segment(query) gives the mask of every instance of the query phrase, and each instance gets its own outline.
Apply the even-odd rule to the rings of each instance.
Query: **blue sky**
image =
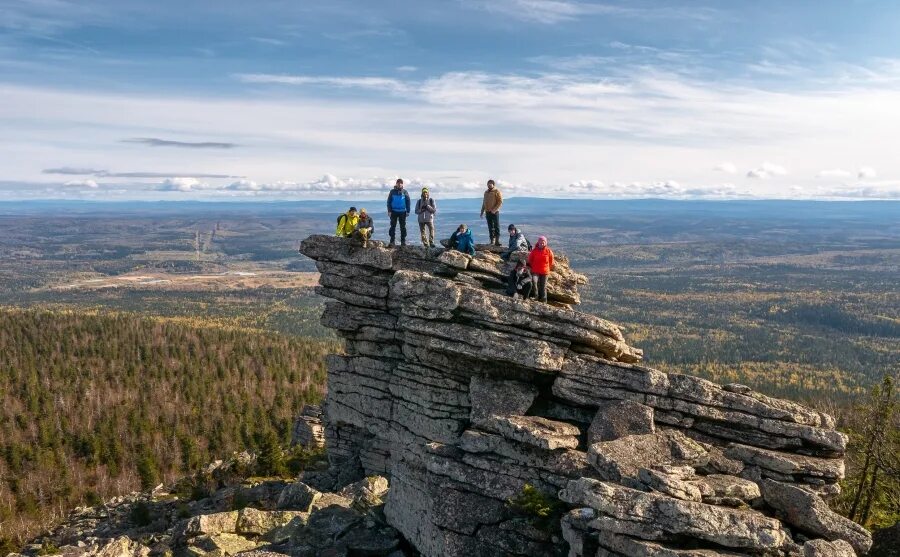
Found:
[[[367,196],[384,191],[398,175],[447,197],[477,195],[488,177],[496,178],[509,195],[704,198],[900,198],[900,158],[894,145],[900,120],[900,3],[889,1],[667,1],[600,2],[585,0],[254,1],[0,0],[0,199],[43,198],[135,199],[232,198],[290,199]]]

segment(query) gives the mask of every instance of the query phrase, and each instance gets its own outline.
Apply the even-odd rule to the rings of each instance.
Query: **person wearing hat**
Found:
[[[434,247],[434,216],[436,212],[436,205],[434,199],[430,197],[429,188],[423,187],[421,191],[421,196],[417,201],[415,209],[420,230],[421,240],[424,247]]]
[[[342,237],[351,237],[356,229],[356,227],[358,220],[357,208],[351,207],[348,211],[338,216],[337,220],[336,235]]]
[[[367,213],[366,208],[361,208],[360,211],[358,221],[353,236],[361,242],[362,247],[367,247],[368,240],[370,239],[374,231],[373,219]]]
[[[475,254],[475,243],[471,232],[465,224],[460,224],[456,231],[450,236],[449,243],[450,248],[474,256]]]
[[[395,247],[395,233],[398,222],[400,223],[401,246],[406,245],[406,238],[407,234],[406,223],[406,219],[410,213],[411,205],[409,193],[404,188],[404,184],[403,180],[398,178],[393,189],[389,193],[387,200],[387,211],[390,219],[389,238],[389,247]]]
[[[547,301],[547,281],[549,273],[553,270],[554,264],[554,256],[552,251],[547,244],[547,238],[544,236],[540,236],[534,248],[529,254],[528,259],[528,264],[537,287],[537,296],[540,301],[546,303]]]
[[[500,226],[499,213],[503,200],[501,192],[496,187],[493,179],[487,181],[487,188],[484,194],[480,216],[486,219],[489,231],[490,240],[489,244],[500,246]]]
[[[508,249],[500,256],[503,260],[508,261],[512,253],[519,251],[525,252],[529,252],[532,247],[525,236],[513,223],[508,226],[509,239],[508,244]]]

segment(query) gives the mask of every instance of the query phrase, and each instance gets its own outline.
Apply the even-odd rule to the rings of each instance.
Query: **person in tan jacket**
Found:
[[[490,240],[490,244],[500,246],[500,232],[499,213],[503,201],[501,192],[496,188],[494,180],[492,179],[487,181],[487,189],[484,194],[483,203],[481,210],[481,217],[486,218],[489,231]]]

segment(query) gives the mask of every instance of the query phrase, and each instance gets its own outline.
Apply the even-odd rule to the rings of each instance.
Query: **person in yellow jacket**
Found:
[[[351,207],[347,212],[342,214],[337,218],[336,235],[342,237],[351,237],[356,229],[359,219],[356,207]]]

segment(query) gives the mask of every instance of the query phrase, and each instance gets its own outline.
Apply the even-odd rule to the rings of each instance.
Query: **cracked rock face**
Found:
[[[336,488],[370,475],[383,475],[390,483],[384,510],[387,521],[425,556],[652,556],[656,557],[862,555],[872,542],[864,529],[830,512],[823,498],[838,491],[847,439],[829,416],[787,400],[769,397],[742,385],[721,385],[696,377],[666,372],[642,365],[643,352],[629,344],[615,323],[574,310],[584,277],[570,269],[562,253],[549,283],[551,305],[509,298],[502,293],[508,264],[484,247],[473,257],[456,252],[409,247],[390,250],[376,244],[365,249],[346,239],[313,235],[302,242],[300,252],[315,260],[321,275],[319,293],[330,298],[321,321],[345,339],[345,354],[328,358],[328,396],[321,415]],[[546,503],[548,511],[540,516],[519,503],[526,492]]]

